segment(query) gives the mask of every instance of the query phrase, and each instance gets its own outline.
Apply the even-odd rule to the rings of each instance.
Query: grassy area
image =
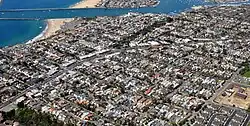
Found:
[[[65,124],[57,119],[58,118],[50,114],[41,112],[40,111],[36,111],[32,109],[28,108],[23,105],[21,105],[23,106],[18,108],[18,109],[10,111],[11,112],[0,112],[2,113],[5,120],[13,120],[18,122],[23,126],[74,126],[76,125],[69,122],[64,122],[68,124]]]
[[[241,75],[245,77],[250,78],[250,69],[249,64],[246,63],[242,66],[244,66],[244,68],[240,73]]]
[[[248,72],[245,72],[242,76],[249,78],[250,78],[250,71],[246,71]]]

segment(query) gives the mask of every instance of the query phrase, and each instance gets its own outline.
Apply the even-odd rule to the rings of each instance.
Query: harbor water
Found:
[[[0,6],[0,47],[10,46],[26,42],[32,39],[38,35],[42,33],[42,31],[46,28],[46,24],[45,20],[53,18],[61,18],[84,17],[107,16],[115,16],[125,14],[129,12],[153,13],[176,14],[183,11],[190,10],[193,6],[214,5],[216,4],[212,3],[208,3],[203,0],[160,0],[160,4],[155,7],[138,8],[130,9],[132,8],[115,9],[97,8],[75,9],[64,9],[60,10],[54,9],[34,10],[14,11],[5,11],[3,10],[18,9],[22,9],[45,8],[66,8],[73,4],[79,2],[79,0],[60,0],[60,2],[57,0],[23,0],[20,4],[20,1],[14,0],[3,0]],[[28,19],[38,19],[36,20],[26,20]],[[233,3],[236,4],[243,4],[241,3]]]

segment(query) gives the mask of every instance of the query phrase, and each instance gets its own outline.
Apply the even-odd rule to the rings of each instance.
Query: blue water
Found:
[[[128,13],[129,12],[155,13],[165,13],[169,14],[178,13],[189,9],[193,6],[206,5],[214,5],[214,3],[207,3],[202,0],[161,0],[159,5],[157,7],[153,7],[134,9],[114,9],[96,8],[92,8],[72,10],[58,10],[34,11],[12,12],[0,12],[0,18],[38,18],[42,20],[22,21],[0,20],[0,47],[9,46],[25,42],[33,38],[42,32],[46,26],[46,23],[43,21],[45,19],[56,18],[83,17],[106,16],[115,16]],[[22,4],[16,0],[4,0],[0,7],[0,11],[8,9],[16,9],[23,8],[21,9],[34,8],[55,8],[59,7],[60,8],[67,7],[79,1],[77,0],[60,0],[60,2],[55,2],[59,0],[22,0]]]
[[[46,23],[43,21],[15,21],[7,20],[9,21],[4,20],[0,20],[0,47],[9,46],[14,45],[20,43],[24,43],[40,34],[44,29],[46,27]],[[78,2],[80,1],[78,0],[60,0],[60,2],[57,1],[59,0],[21,0],[23,1],[15,0],[3,0],[3,1],[0,6],[0,10],[12,9],[37,8],[44,8],[67,7]],[[3,12],[1,15],[2,18],[3,14]],[[22,14],[18,13],[20,14],[18,15],[24,15]]]
[[[48,8],[63,7],[67,7],[80,1],[78,0],[21,0],[23,1],[17,0],[3,0],[0,6],[0,10],[9,9],[19,9],[36,8]]]

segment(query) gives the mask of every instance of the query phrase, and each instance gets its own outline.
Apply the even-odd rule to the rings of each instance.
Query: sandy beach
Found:
[[[55,34],[55,32],[59,30],[64,23],[69,22],[73,20],[73,18],[69,18],[67,19],[51,19],[47,20],[47,25],[48,25],[46,29],[44,30],[46,30],[43,34],[39,39],[44,39],[54,34]],[[80,2],[79,2],[74,5],[70,6],[70,8],[92,8],[96,7],[97,4],[101,2],[101,0],[84,0]]]

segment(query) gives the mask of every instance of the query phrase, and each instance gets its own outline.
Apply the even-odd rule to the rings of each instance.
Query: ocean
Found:
[[[118,9],[93,8],[82,9],[60,10],[43,10],[31,11],[9,12],[5,12],[1,10],[10,9],[21,9],[44,8],[65,8],[80,1],[78,0],[60,0],[60,2],[57,0],[22,0],[22,2],[15,0],[3,0],[0,6],[0,18],[35,18],[40,20],[0,20],[0,47],[11,46],[17,44],[24,43],[32,39],[38,35],[42,33],[46,26],[46,19],[55,18],[85,17],[106,16],[115,16],[125,14],[129,12],[154,13],[177,14],[183,11],[190,10],[192,6],[209,5],[214,5],[214,3],[208,3],[203,0],[160,0],[160,4],[156,7],[138,8],[132,9],[128,8]]]

